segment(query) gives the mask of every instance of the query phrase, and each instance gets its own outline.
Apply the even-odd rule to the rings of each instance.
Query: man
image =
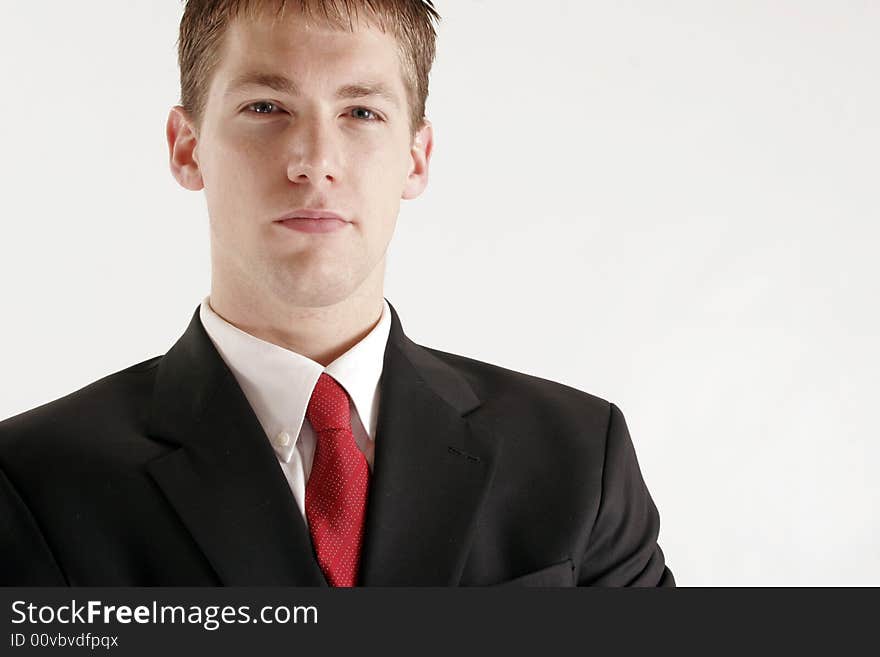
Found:
[[[406,337],[396,311],[383,297],[385,257],[402,199],[416,198],[426,187],[434,136],[424,113],[437,16],[429,1],[403,0],[364,2],[189,0],[182,19],[179,46],[183,103],[171,110],[166,128],[172,174],[185,189],[205,191],[210,216],[212,283],[184,334],[168,353],[109,376],[75,393],[0,423],[0,583],[33,585],[548,585],[674,585],[658,544],[659,516],[643,481],[623,417],[615,405],[562,385],[415,344]]]

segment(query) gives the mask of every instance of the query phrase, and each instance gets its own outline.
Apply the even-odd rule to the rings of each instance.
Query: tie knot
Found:
[[[344,388],[334,379],[326,373],[322,373],[319,378],[312,393],[306,412],[306,417],[316,432],[320,432],[330,429],[351,429],[349,406],[349,398]]]

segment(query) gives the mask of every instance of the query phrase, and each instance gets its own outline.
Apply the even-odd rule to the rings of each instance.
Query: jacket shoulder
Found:
[[[34,442],[41,443],[43,449],[54,440],[70,441],[78,436],[93,435],[107,429],[131,424],[133,420],[144,413],[151,396],[156,367],[163,357],[157,356],[105,376],[71,393],[0,421],[0,463],[12,454],[26,449]]]
[[[477,396],[484,400],[493,400],[497,403],[521,408],[527,412],[534,412],[537,407],[547,406],[563,412],[568,410],[579,415],[585,413],[607,419],[612,404],[603,398],[565,384],[465,356],[427,347],[423,347],[431,354],[458,372],[470,384]]]

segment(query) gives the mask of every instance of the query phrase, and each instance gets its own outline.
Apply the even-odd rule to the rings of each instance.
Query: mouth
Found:
[[[307,233],[327,233],[341,230],[351,223],[342,216],[332,211],[301,209],[290,212],[276,220],[275,223],[289,229]]]

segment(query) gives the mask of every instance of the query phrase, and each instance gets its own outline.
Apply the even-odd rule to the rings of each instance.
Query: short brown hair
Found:
[[[230,23],[239,16],[254,18],[274,4],[277,18],[283,17],[287,4],[296,5],[307,20],[324,23],[338,29],[353,30],[360,11],[365,11],[367,23],[393,35],[399,46],[404,80],[409,101],[411,137],[415,136],[425,117],[425,106],[428,93],[428,78],[435,55],[436,33],[432,22],[441,20],[431,0],[184,0],[186,4],[181,22],[178,43],[178,61],[180,69],[181,105],[189,114],[198,129],[204,115],[209,86],[220,60],[223,39]]]

